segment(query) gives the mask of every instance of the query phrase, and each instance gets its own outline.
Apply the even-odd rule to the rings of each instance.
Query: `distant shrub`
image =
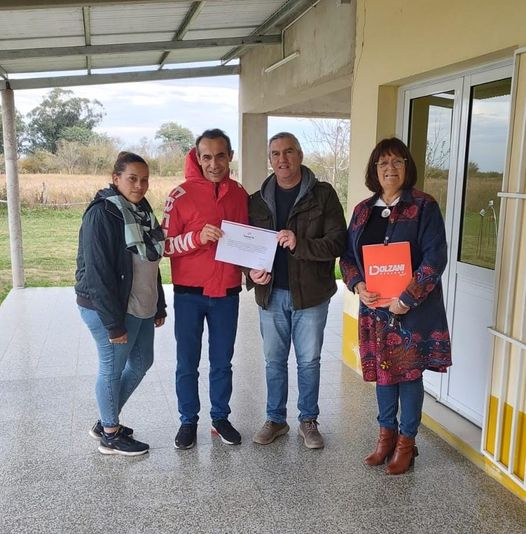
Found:
[[[61,164],[56,155],[43,149],[39,149],[20,160],[18,168],[20,173],[28,174],[43,173],[48,173],[59,172]]]

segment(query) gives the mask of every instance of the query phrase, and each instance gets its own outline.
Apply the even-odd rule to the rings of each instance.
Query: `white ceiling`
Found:
[[[108,73],[99,73],[97,69],[119,69],[122,81],[180,77],[180,70],[172,67],[182,63],[215,62],[215,66],[207,69],[208,75],[232,74],[239,71],[238,64],[228,64],[240,57],[247,47],[281,42],[281,29],[315,2],[303,0],[219,0],[197,1],[177,0],[167,1],[87,0],[83,2],[74,2],[45,0],[0,1],[0,89],[8,84],[13,88],[25,88],[42,86],[106,83],[110,79]],[[44,79],[40,73],[48,73]]]

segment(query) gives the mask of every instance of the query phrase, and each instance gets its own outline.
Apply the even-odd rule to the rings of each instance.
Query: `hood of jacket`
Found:
[[[184,170],[184,175],[186,180],[194,182],[203,181],[207,183],[212,183],[203,175],[201,166],[198,161],[197,155],[197,151],[194,146],[185,157]],[[229,173],[222,178],[222,181],[229,178]]]
[[[270,209],[273,214],[276,214],[275,194],[277,183],[276,175],[273,173],[266,178],[261,187],[260,192],[261,196]],[[313,188],[318,181],[313,172],[307,167],[301,164],[301,176],[302,174],[300,190],[294,204],[296,204]]]
[[[92,207],[104,201],[109,197],[114,196],[119,194],[118,190],[113,184],[109,184],[107,188],[101,189],[97,192],[95,196],[88,206],[85,211],[89,211]]]
[[[111,196],[120,195],[119,191],[113,184],[109,184],[107,188],[101,189],[97,192],[94,198],[86,208],[85,213],[89,211],[92,207],[99,204],[105,202],[105,207],[105,209],[109,211],[114,215],[122,219],[123,219],[122,215],[117,207],[111,202],[104,201]],[[145,197],[137,204],[141,209],[152,213],[152,209]]]

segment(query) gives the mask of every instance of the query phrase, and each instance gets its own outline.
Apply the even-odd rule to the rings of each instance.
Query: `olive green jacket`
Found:
[[[346,240],[346,223],[342,207],[335,191],[329,183],[318,181],[310,169],[302,165],[302,182],[298,196],[289,216],[286,228],[294,232],[296,236],[296,246],[294,251],[288,255],[288,263],[289,285],[294,309],[304,309],[318,305],[327,300],[337,291],[334,273],[335,261],[344,251]],[[251,195],[249,201],[249,219],[251,225],[262,228],[276,230],[276,211],[275,198],[276,178],[273,173],[264,181],[261,190]],[[255,285],[247,275],[247,289],[255,288],[256,302],[265,309],[268,305],[272,289],[272,281],[266,285]]]

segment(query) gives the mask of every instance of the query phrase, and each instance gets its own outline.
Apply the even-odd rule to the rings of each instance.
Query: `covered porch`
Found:
[[[293,357],[290,362],[289,433],[269,446],[254,445],[250,438],[265,418],[265,385],[256,307],[251,293],[242,292],[239,328],[234,363],[234,388],[231,419],[244,437],[240,447],[227,446],[212,438],[209,430],[206,352],[203,356],[200,381],[202,408],[197,447],[187,451],[174,450],[173,439],[179,423],[174,392],[174,344],[170,287],[166,286],[170,318],[156,336],[156,361],[123,413],[123,422],[135,429],[138,438],[151,444],[151,453],[138,459],[102,456],[88,431],[97,417],[94,389],[96,369],[95,345],[79,317],[72,288],[29,288],[12,291],[0,307],[0,532],[108,532],[108,526],[130,532],[268,533],[303,532],[394,532],[463,533],[524,532],[526,510],[522,502],[425,426],[417,438],[420,454],[414,470],[403,476],[387,477],[381,468],[366,468],[361,460],[376,439],[374,390],[341,361],[343,286],[332,300],[322,356],[320,429],[326,438],[325,450],[307,450],[297,434],[296,408],[297,390]]]

